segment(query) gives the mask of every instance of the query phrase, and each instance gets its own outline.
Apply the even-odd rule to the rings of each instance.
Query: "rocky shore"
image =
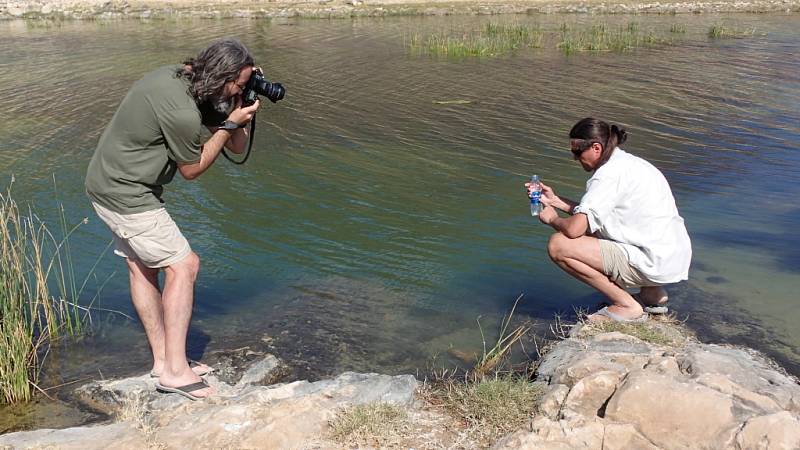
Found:
[[[541,360],[532,383],[541,391],[526,425],[489,444],[493,449],[628,449],[795,449],[800,448],[800,384],[769,360],[748,349],[698,343],[675,324],[655,320],[635,327],[613,329],[588,325],[574,327],[568,337],[555,344]],[[463,421],[425,399],[427,387],[410,375],[392,376],[373,374],[344,373],[334,379],[315,382],[272,383],[282,372],[282,364],[274,356],[267,355],[256,358],[235,374],[222,367],[208,378],[221,392],[211,400],[192,402],[177,395],[156,394],[150,375],[118,380],[95,381],[80,388],[77,394],[85,404],[108,412],[117,419],[111,423],[87,427],[19,432],[0,436],[0,448],[119,449],[163,448],[260,448],[293,449],[372,447],[403,448],[475,448],[487,445],[473,440]],[[402,416],[402,424],[393,431],[391,440],[363,433],[346,442],[332,432],[337,417],[355,407],[387,404]]]
[[[141,19],[159,19],[189,17],[210,18],[251,18],[255,19],[296,17],[321,18],[375,17],[405,15],[496,14],[577,13],[610,14],[654,13],[659,14],[742,12],[800,12],[800,0],[711,0],[648,2],[625,0],[610,2],[599,0],[353,0],[216,0],[5,0],[0,6],[0,19],[101,20],[130,18]]]

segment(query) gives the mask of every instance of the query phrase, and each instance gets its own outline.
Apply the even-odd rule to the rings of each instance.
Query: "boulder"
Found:
[[[748,420],[736,437],[736,445],[738,449],[754,449],[787,450],[800,448],[800,421],[797,417],[786,411],[758,417]]]
[[[724,374],[734,383],[752,392],[772,398],[781,408],[800,414],[800,386],[795,378],[789,377],[757,352],[740,348],[732,348],[718,345],[700,344],[692,344],[678,359],[681,370],[693,377],[698,378],[705,374]]]
[[[569,392],[562,406],[562,414],[566,419],[574,415],[591,418],[596,416],[603,417],[606,403],[615,391],[622,376],[619,372],[609,371],[600,371],[587,376],[576,383]]]
[[[520,431],[511,434],[498,441],[491,449],[496,450],[527,449],[548,450],[593,449],[599,449],[603,448],[604,425],[598,421],[554,421],[547,418],[538,418],[531,423],[532,431]]]
[[[733,437],[733,432],[738,429],[740,422],[735,418],[733,400],[729,397],[705,386],[646,371],[638,371],[630,374],[619,387],[607,405],[604,416],[613,422],[634,424],[642,435],[659,447],[671,449],[708,448],[720,448]]]
[[[60,430],[46,429],[5,434],[0,436],[0,448],[22,449],[37,448],[56,448],[62,450],[104,450],[112,446],[125,449],[137,449],[148,448],[148,443],[145,435],[129,422],[121,422],[116,424],[86,427],[77,427]]]
[[[119,380],[107,380],[91,383],[78,390],[81,398],[114,414],[121,422],[109,425],[12,433],[0,437],[0,446],[15,448],[43,447],[84,449],[91,448],[139,449],[148,447],[171,448],[299,448],[323,434],[329,421],[341,409],[358,404],[385,403],[408,406],[413,403],[418,381],[411,375],[394,376],[371,374],[345,373],[335,378],[311,383],[304,381],[266,386],[258,385],[282,365],[274,357],[268,355],[248,367],[235,386],[231,386],[212,375],[207,376],[209,383],[217,387],[219,394],[205,400],[193,402],[176,394],[161,394],[154,391],[155,379],[147,375]]]
[[[538,412],[553,420],[557,420],[560,415],[561,407],[570,390],[568,386],[561,384],[557,384],[547,388],[545,392],[539,400]]]
[[[602,449],[605,450],[627,450],[631,449],[642,450],[659,450],[659,448],[639,433],[632,424],[620,424],[612,423],[605,426]]]

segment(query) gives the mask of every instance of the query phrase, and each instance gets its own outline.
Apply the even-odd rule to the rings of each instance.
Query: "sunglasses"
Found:
[[[572,146],[571,151],[575,159],[577,159],[588,149],[597,141],[593,141],[576,139],[572,141],[573,145]]]

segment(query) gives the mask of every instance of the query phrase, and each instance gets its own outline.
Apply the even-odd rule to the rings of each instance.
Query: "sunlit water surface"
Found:
[[[302,376],[314,378],[347,370],[411,373],[427,368],[436,354],[440,363],[453,363],[447,353],[481,351],[478,317],[491,340],[501,317],[524,292],[517,317],[535,319],[543,330],[556,313],[573,314],[573,307],[593,308],[602,298],[551,265],[544,250],[551,230],[531,218],[521,184],[535,172],[565,196],[579,198],[588,175],[570,158],[566,136],[571,125],[584,116],[597,116],[625,125],[631,133],[626,149],[653,162],[668,177],[695,246],[690,281],[670,288],[672,307],[704,340],[746,344],[766,352],[795,374],[800,373],[800,318],[796,290],[800,283],[800,209],[796,200],[800,192],[800,40],[798,15],[635,16],[642,29],[668,30],[674,22],[687,27],[674,44],[624,53],[565,55],[551,46],[496,57],[455,60],[416,55],[406,48],[412,34],[454,29],[476,29],[489,21],[540,25],[554,31],[563,23],[628,23],[632,17],[532,16],[417,18],[357,20],[81,22],[44,26],[18,21],[0,23],[0,165],[6,186],[14,174],[13,198],[54,222],[59,200],[71,224],[89,217],[70,242],[81,282],[110,240],[110,234],[93,214],[83,191],[83,177],[97,139],[130,85],[150,69],[192,56],[212,38],[235,34],[247,44],[271,79],[283,82],[289,93],[279,105],[268,104],[259,115],[255,151],[244,167],[221,160],[196,182],[177,180],[166,189],[167,207],[203,260],[189,345],[193,355],[266,342]],[[147,369],[148,351],[139,323],[97,311],[92,335],[49,356],[45,384],[140,373]],[[104,279],[112,275],[93,306],[132,314],[122,260],[106,253],[90,278],[84,300],[88,302]],[[62,403],[44,402],[32,407],[3,410],[0,431],[25,427],[68,425],[93,418]],[[705,34],[714,23],[757,28],[756,35],[742,39],[710,40]]]

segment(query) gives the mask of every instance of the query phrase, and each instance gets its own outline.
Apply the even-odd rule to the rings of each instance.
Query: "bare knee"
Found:
[[[178,262],[168,267],[167,270],[175,276],[188,279],[193,282],[196,280],[200,267],[200,258],[196,253],[190,252],[187,256]]]
[[[560,233],[554,233],[550,238],[548,242],[547,249],[549,257],[555,262],[563,261],[565,252],[564,251],[569,240],[565,235],[559,232]]]

